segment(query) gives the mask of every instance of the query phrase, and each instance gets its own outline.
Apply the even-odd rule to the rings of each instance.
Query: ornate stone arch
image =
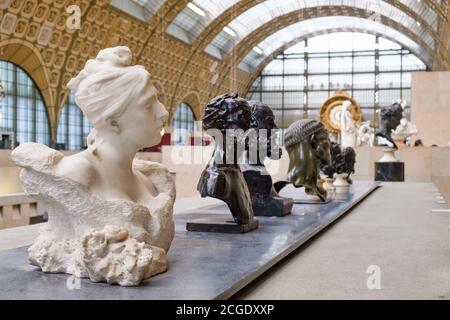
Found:
[[[46,67],[41,54],[37,48],[27,41],[15,39],[9,39],[4,41],[0,41],[0,49],[2,53],[1,60],[7,61],[13,63],[26,71],[33,81],[40,92],[43,100],[46,106],[47,117],[50,125],[50,136],[53,141],[56,137],[56,123],[57,115],[55,109],[56,92],[49,85],[49,71]]]

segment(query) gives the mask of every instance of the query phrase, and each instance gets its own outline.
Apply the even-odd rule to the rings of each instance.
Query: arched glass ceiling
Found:
[[[187,43],[192,43],[211,22],[228,9],[238,2],[238,0],[219,0],[215,1],[209,0],[192,0],[178,15],[166,31],[170,34]]]
[[[374,13],[371,17],[373,21],[379,19],[380,15],[388,17],[402,25],[410,30],[423,40],[430,48],[435,49],[434,37],[414,19],[399,9],[381,0],[369,0],[365,1],[357,0],[317,0],[313,1],[297,0],[268,0],[251,8],[229,23],[228,27],[231,32],[222,31],[214,38],[205,51],[217,57],[217,50],[222,57],[228,53],[236,43],[243,39],[252,32],[263,25],[276,18],[294,11],[306,8],[317,8],[324,16],[326,12],[322,6],[340,6],[351,7],[365,10],[369,13]],[[437,19],[436,13],[420,2],[412,6],[426,15],[423,17],[428,19],[432,22]],[[405,4],[412,2],[412,0],[400,0]],[[303,19],[299,15],[299,20]],[[328,26],[322,25],[323,28]]]
[[[338,16],[332,17],[321,17],[302,21],[291,25],[274,33],[259,43],[257,47],[261,49],[263,53],[259,54],[253,50],[250,51],[240,64],[240,68],[248,72],[254,69],[267,57],[284,45],[291,42],[296,39],[304,39],[315,35],[337,31],[348,31],[352,30],[380,35],[388,39],[393,40],[414,53],[427,65],[431,65],[432,60],[428,53],[421,48],[421,46],[400,32],[390,27],[374,21],[356,17]]]
[[[190,43],[200,35],[210,23],[238,2],[238,0],[192,0],[191,3],[201,10],[196,12],[189,5],[182,10],[175,19],[172,24],[168,27],[167,32],[184,41]],[[436,31],[438,27],[439,18],[435,11],[422,1],[414,0],[398,0],[404,5],[421,17]],[[338,1],[308,0],[308,6],[332,5],[336,2],[340,5],[346,5],[347,2],[363,2],[362,0],[344,1],[342,0]],[[364,2],[373,2],[368,6],[373,6],[377,7],[381,0],[365,1]],[[270,1],[265,1],[263,5],[270,8],[271,4]],[[305,0],[300,1],[294,1],[306,7]],[[287,2],[289,1],[283,0],[277,2]],[[275,11],[279,4],[275,7]],[[369,8],[373,11],[373,7]]]
[[[158,10],[163,4],[166,0],[111,0],[111,5],[139,19],[143,21],[148,21]]]

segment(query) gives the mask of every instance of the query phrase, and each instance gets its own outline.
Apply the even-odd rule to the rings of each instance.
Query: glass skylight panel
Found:
[[[416,20],[399,9],[383,1],[377,0],[364,1],[356,0],[318,0],[314,1],[294,0],[267,0],[251,8],[229,23],[228,27],[236,32],[237,41],[241,40],[258,28],[272,20],[278,17],[300,9],[331,5],[353,7],[366,10],[370,12],[376,12],[383,16],[389,17],[413,32],[423,39],[432,49],[435,46],[433,36],[422,27],[424,26],[419,25]],[[417,6],[413,6],[411,10],[417,10],[418,15],[428,8],[420,4]],[[221,51],[228,53],[231,48],[219,47]],[[413,0],[401,0],[406,4]]]
[[[133,16],[138,19],[146,22],[156,13],[165,1],[166,0],[111,0],[111,5]]]
[[[436,12],[425,3],[425,1],[409,0],[398,0],[402,3],[408,7],[412,10],[422,18],[436,31],[438,26],[438,22],[439,18]]]
[[[150,13],[152,17],[158,10],[164,4],[165,0],[130,0],[144,7],[146,11]],[[123,1],[125,0],[120,0]]]
[[[189,39],[188,43],[192,43],[211,22],[215,20],[218,16],[238,2],[237,0],[222,0],[218,1],[206,0],[193,0],[180,12],[166,31],[177,38],[180,32],[172,32],[178,28],[173,28],[173,24],[184,30],[184,34],[187,34],[187,38],[185,35],[180,36],[184,39],[188,38]]]
[[[269,55],[284,45],[298,38],[299,39],[326,32],[339,31],[348,31],[352,30],[362,32],[377,34],[396,41],[416,54],[427,64],[431,64],[431,58],[427,52],[418,44],[400,32],[390,27],[380,23],[361,18],[339,16],[335,17],[324,17],[307,20],[299,22],[276,32],[257,45],[260,48],[264,51],[264,55],[257,56],[252,49],[244,59],[246,63],[250,65],[254,68]]]
[[[202,28],[205,22],[202,16],[198,13],[191,9],[187,7],[180,12],[172,23],[167,29],[166,32],[177,38],[191,44],[195,40],[197,32]]]

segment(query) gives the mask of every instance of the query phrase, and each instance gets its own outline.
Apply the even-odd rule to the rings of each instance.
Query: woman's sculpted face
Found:
[[[93,148],[103,141],[108,140],[119,145],[125,143],[137,150],[159,144],[161,140],[161,133],[164,122],[168,119],[168,114],[164,107],[158,100],[158,94],[151,82],[151,77],[144,67],[137,65],[131,65],[132,55],[129,47],[117,47],[101,50],[95,59],[89,60],[84,69],[68,83],[68,88],[75,92],[75,101],[94,126],[94,130],[88,138],[88,145]]]
[[[159,144],[162,138],[161,134],[164,123],[168,117],[168,113],[157,97],[157,92],[154,86],[150,82],[147,86],[143,95],[136,103],[130,105],[127,109],[116,121],[121,129],[120,133],[125,140],[135,144],[140,148],[150,147]]]

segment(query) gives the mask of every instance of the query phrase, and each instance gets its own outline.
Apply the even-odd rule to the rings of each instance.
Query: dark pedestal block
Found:
[[[290,214],[294,203],[293,199],[276,196],[256,195],[252,200],[252,205],[255,216],[273,216],[282,217]]]
[[[375,181],[404,182],[404,172],[405,168],[404,166],[404,162],[375,162]]]
[[[190,221],[187,222],[186,227],[187,231],[196,232],[204,232],[227,233],[232,233],[236,234],[241,233],[246,233],[258,228],[259,224],[259,220],[255,219],[248,224],[243,224],[239,225],[233,221],[220,217],[210,217],[206,218],[203,218]]]
[[[243,172],[251,197],[252,203],[252,208],[255,216],[273,216],[282,217],[290,214],[293,206],[293,199],[281,197],[277,194],[274,188],[271,176],[267,172],[263,165],[261,170],[248,170]]]

